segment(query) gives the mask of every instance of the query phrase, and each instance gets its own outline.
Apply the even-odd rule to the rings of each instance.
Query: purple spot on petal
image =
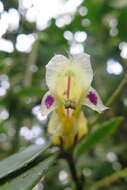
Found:
[[[87,97],[90,101],[92,103],[95,105],[97,104],[97,97],[95,93],[91,91],[90,91],[87,96]]]
[[[53,96],[49,95],[48,95],[45,100],[45,104],[48,110],[50,108],[54,102],[55,101]]]

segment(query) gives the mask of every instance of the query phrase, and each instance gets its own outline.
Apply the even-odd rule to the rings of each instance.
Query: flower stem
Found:
[[[74,184],[75,182],[76,190],[83,190],[83,182],[79,177],[77,173],[77,169],[76,168],[74,159],[71,153],[67,152],[62,152],[62,158],[64,158],[67,162],[70,169],[71,174]]]

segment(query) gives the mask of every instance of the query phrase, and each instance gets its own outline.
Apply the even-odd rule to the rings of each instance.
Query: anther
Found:
[[[72,108],[70,109],[75,109],[76,107],[75,103],[73,101],[69,100],[67,100],[64,105],[65,107],[65,109]]]

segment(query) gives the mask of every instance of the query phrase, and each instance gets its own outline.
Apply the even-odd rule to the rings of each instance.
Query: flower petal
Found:
[[[88,132],[87,121],[86,117],[85,117],[83,112],[80,112],[77,123],[78,131],[77,132],[78,136],[78,140],[82,138],[80,137],[82,137]]]
[[[76,103],[80,102],[79,101],[87,92],[89,88],[93,77],[93,72],[90,63],[90,59],[89,55],[85,54],[79,54],[70,59],[68,59],[62,55],[57,55],[53,57],[46,67],[46,81],[48,86],[50,90],[55,96],[58,100],[58,101],[62,101],[62,103],[65,103],[66,100],[70,100]]]
[[[53,112],[53,114],[51,116],[48,127],[48,131],[52,137],[52,140],[53,144],[59,145],[61,144],[64,148],[65,150],[69,149],[72,145],[78,141],[86,134],[88,130],[87,125],[87,121],[82,111],[78,114],[78,116],[77,118],[73,118],[72,127],[71,125],[67,126],[71,128],[71,130],[68,134],[67,130],[68,130],[66,125],[62,125],[56,112]]]
[[[95,89],[91,87],[90,88],[87,94],[87,95],[83,101],[82,100],[82,104],[87,106],[96,111],[100,113],[109,108],[105,106],[104,106],[99,95]]]
[[[56,100],[55,102],[55,98],[49,91],[43,96],[41,104],[41,111],[42,115],[47,115],[57,107]]]
[[[64,65],[68,62],[68,60],[65,56],[61,55],[55,55],[49,62],[46,66],[46,83],[49,89],[50,89],[53,93],[56,87],[56,82],[59,71],[60,70],[62,70]]]
[[[83,74],[84,82],[85,89],[88,89],[90,87],[93,77],[93,72],[90,61],[90,55],[89,55],[85,53],[80,53],[82,54],[77,54],[73,56],[73,59],[76,65],[79,67]]]
[[[62,124],[59,119],[58,114],[54,111],[51,116],[48,124],[48,133],[51,135],[60,136],[61,134]]]
[[[55,111],[54,110],[50,118],[48,126],[48,131],[50,135],[61,136],[65,136],[74,135],[76,133],[77,129],[76,121],[75,117],[69,117],[64,114],[64,107],[60,106],[62,107],[59,106]]]

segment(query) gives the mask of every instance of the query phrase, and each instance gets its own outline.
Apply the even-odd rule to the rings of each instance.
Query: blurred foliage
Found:
[[[30,53],[23,53],[16,50],[12,53],[0,52],[0,77],[8,78],[10,86],[7,90],[5,95],[0,97],[0,158],[1,160],[29,145],[36,143],[38,138],[47,142],[49,141],[49,137],[47,137],[46,129],[47,121],[40,120],[32,110],[41,104],[41,99],[47,88],[45,84],[45,66],[54,54],[60,53],[61,54],[67,55],[71,46],[70,42],[64,38],[64,32],[67,31],[74,33],[78,31],[85,31],[87,34],[87,40],[81,44],[85,47],[85,51],[91,55],[92,66],[95,72],[93,84],[99,92],[105,103],[112,95],[112,94],[117,88],[124,76],[127,68],[127,60],[121,56],[121,50],[118,45],[122,42],[126,42],[127,38],[127,2],[123,0],[84,0],[77,9],[70,24],[59,27],[55,24],[55,19],[52,19],[49,26],[45,29],[41,31],[37,31],[34,23],[29,23],[22,15],[21,17],[19,29],[13,32],[7,32],[3,37],[10,40],[15,43],[17,36],[22,33],[28,34],[31,33],[35,33],[39,36]],[[90,145],[90,149],[86,152],[81,148],[82,154],[77,159],[77,167],[79,174],[82,174],[85,179],[86,190],[88,189],[95,183],[105,177],[111,175],[115,172],[127,167],[127,148],[126,144],[127,140],[127,89],[125,86],[118,95],[113,104],[110,106],[110,110],[106,111],[103,116],[98,119],[96,124],[100,127],[99,130],[103,127],[105,121],[121,116],[124,120],[120,123],[120,127],[111,135],[107,137],[102,141],[97,144],[94,148]],[[59,160],[52,170],[49,170],[48,175],[43,184],[45,190],[56,189],[61,189],[70,190],[70,176],[67,165],[64,160]],[[123,72],[118,75],[108,73],[106,69],[107,67],[107,60],[112,59],[119,62],[123,68]],[[111,190],[127,190],[127,179],[124,178],[109,184],[108,189]],[[30,138],[28,133],[26,139],[21,132],[26,126],[32,133],[33,126],[38,126],[43,129],[37,137]],[[11,8],[18,8],[18,1],[2,0],[6,11]],[[98,115],[87,108],[83,108],[89,122],[93,121]],[[101,131],[102,135],[104,136],[114,128],[114,124],[110,123],[111,127],[103,128],[106,132]],[[59,174],[63,171],[68,173],[69,179],[62,181]],[[80,10],[84,7],[88,8],[88,13],[85,15],[81,15]],[[2,114],[4,109],[10,116],[2,120],[1,112]],[[37,167],[43,167],[43,163],[40,162]],[[40,175],[37,180],[33,177],[35,181],[39,183]],[[91,137],[88,136],[87,140],[91,141]],[[91,128],[90,129],[89,134],[92,136]],[[29,172],[33,173],[34,167]],[[108,188],[106,187],[102,187],[103,190]],[[115,21],[115,26],[111,23]],[[86,142],[84,136],[83,143]],[[94,132],[94,128],[92,125],[92,129]],[[93,144],[96,144],[95,139]],[[119,123],[119,121],[112,120]]]
[[[92,147],[101,141],[106,137],[116,131],[116,130],[120,124],[120,123],[122,119],[123,118],[119,118],[109,121],[98,127],[94,128],[94,129],[93,133],[92,130],[89,135],[78,145],[75,151],[76,156],[80,156],[82,154],[86,151],[87,151]]]

